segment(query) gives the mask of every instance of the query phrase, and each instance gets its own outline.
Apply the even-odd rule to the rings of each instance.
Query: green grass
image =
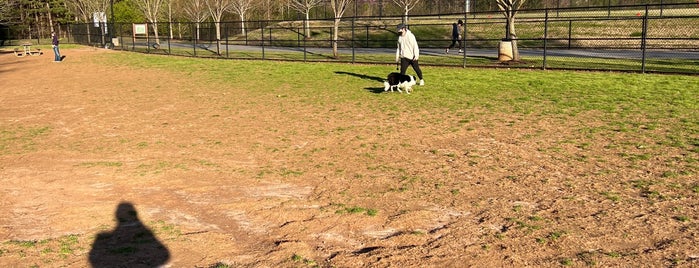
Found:
[[[18,154],[36,151],[37,149],[37,143],[44,137],[50,134],[51,130],[51,126],[34,126],[12,125],[0,125],[0,155],[9,154]]]
[[[699,61],[690,59],[675,58],[671,59],[663,59],[647,58],[644,67],[641,60],[629,59],[617,59],[596,57],[592,58],[574,57],[548,56],[545,63],[543,57],[535,57],[523,56],[519,64],[502,65],[497,59],[497,43],[494,43],[492,56],[485,57],[475,56],[464,57],[456,54],[444,55],[425,54],[420,57],[420,62],[422,66],[487,67],[526,68],[545,69],[563,69],[609,71],[653,72],[668,73],[699,73]],[[206,58],[258,59],[289,61],[330,62],[377,63],[384,64],[394,62],[395,56],[390,53],[377,54],[355,53],[340,51],[337,58],[333,56],[331,51],[320,52],[309,47],[307,54],[302,51],[296,52],[286,52],[268,51],[264,53],[260,50],[248,51],[231,50],[227,51],[222,51],[222,55],[216,55],[213,51],[199,50],[195,54],[192,49],[174,48],[170,50],[149,50],[138,48],[134,51],[146,53],[176,55],[183,56],[194,56]]]
[[[343,204],[336,204],[335,206],[339,207],[340,208],[335,211],[336,214],[365,214],[369,216],[375,216],[379,213],[376,209],[372,209],[355,206],[351,206],[349,207]]]
[[[172,71],[218,83],[233,84],[253,95],[264,95],[274,99],[284,96],[290,101],[311,105],[327,105],[330,101],[336,105],[351,105],[370,110],[387,109],[440,110],[452,116],[447,120],[462,121],[474,121],[473,109],[486,113],[500,113],[572,119],[582,114],[593,114],[605,122],[592,128],[586,125],[580,125],[580,133],[589,139],[577,140],[578,144],[595,144],[594,137],[622,134],[639,137],[649,136],[660,125],[664,131],[651,138],[656,146],[665,146],[683,149],[695,154],[698,150],[699,117],[696,112],[698,108],[699,77],[690,76],[560,71],[501,70],[485,69],[458,69],[442,67],[422,67],[427,85],[419,88],[409,97],[396,94],[377,95],[368,93],[383,92],[381,82],[387,74],[393,70],[393,66],[332,63],[305,63],[262,61],[225,61],[205,59],[151,56],[132,53],[105,54],[101,60],[111,64],[134,66]],[[651,155],[640,150],[637,144],[611,144],[611,146],[635,149],[622,156],[635,161],[647,161]],[[313,74],[313,79],[308,79],[308,74]],[[286,85],[281,90],[277,85]],[[144,143],[138,147],[149,146]]]

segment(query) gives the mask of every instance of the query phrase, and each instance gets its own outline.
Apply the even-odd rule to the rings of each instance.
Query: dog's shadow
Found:
[[[375,81],[381,83],[385,82],[385,78],[384,78],[362,74],[341,71],[337,71],[334,73],[338,74],[347,75],[356,77],[367,80]],[[382,87],[369,87],[365,89],[373,93],[380,93],[384,92],[384,88]]]

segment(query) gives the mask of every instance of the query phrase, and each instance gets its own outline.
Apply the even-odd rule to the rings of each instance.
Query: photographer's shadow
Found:
[[[138,217],[135,207],[131,203],[123,202],[118,205],[116,212],[117,227],[112,232],[101,232],[96,237],[89,255],[89,260],[92,267],[158,267],[164,265],[170,259],[170,254],[167,248],[158,240],[150,229],[142,223]]]

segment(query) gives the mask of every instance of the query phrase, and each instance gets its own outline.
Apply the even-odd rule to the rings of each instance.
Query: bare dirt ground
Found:
[[[608,146],[628,140],[634,144],[653,144],[651,137],[597,136],[583,147],[574,141],[587,137],[575,130],[582,124],[596,125],[604,119],[592,112],[571,118],[545,118],[475,112],[474,120],[464,122],[434,111],[414,111],[418,116],[398,116],[342,106],[315,107],[295,98],[264,98],[232,85],[221,85],[214,90],[200,87],[189,76],[128,66],[108,67],[92,60],[97,54],[118,52],[90,49],[65,49],[66,62],[51,63],[52,55],[18,58],[11,54],[0,55],[0,267],[242,267],[532,267],[579,266],[626,267],[699,266],[697,174],[679,172],[696,154],[672,147],[626,146]],[[650,159],[629,159],[628,155],[650,155]]]

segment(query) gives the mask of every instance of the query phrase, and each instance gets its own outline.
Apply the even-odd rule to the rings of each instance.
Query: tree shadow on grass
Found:
[[[133,204],[127,202],[123,202],[118,205],[115,215],[118,225],[112,232],[101,232],[96,237],[89,255],[89,261],[93,267],[158,267],[163,265],[169,260],[170,256],[169,250],[158,240],[150,229],[142,223],[138,217],[137,212]]]

